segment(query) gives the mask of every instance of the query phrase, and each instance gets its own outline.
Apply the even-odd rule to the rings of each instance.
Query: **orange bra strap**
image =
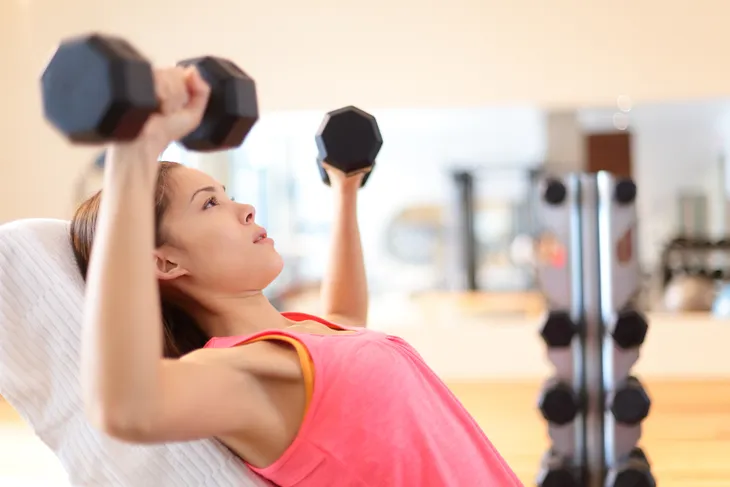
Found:
[[[295,338],[289,336],[276,334],[264,335],[242,343],[239,345],[244,345],[250,343],[269,340],[286,342],[294,348],[298,355],[303,374],[306,398],[305,403],[305,414],[306,414],[313,396],[314,382],[314,366],[309,352],[304,344]]]

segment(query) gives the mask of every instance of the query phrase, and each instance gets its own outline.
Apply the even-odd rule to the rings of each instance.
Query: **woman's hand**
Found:
[[[159,105],[159,112],[152,115],[147,122],[140,135],[134,141],[111,145],[108,161],[110,172],[116,172],[115,166],[129,166],[133,160],[143,165],[144,178],[154,180],[157,170],[157,159],[169,144],[184,137],[195,129],[200,124],[207,105],[210,93],[210,87],[202,78],[195,67],[174,67],[155,70],[154,78]],[[117,164],[113,161],[125,160]]]
[[[368,172],[372,169],[370,167],[356,173],[348,175],[342,171],[333,167],[327,163],[322,163],[323,166],[329,178],[331,187],[337,190],[352,191],[356,191],[360,188],[363,179]]]
[[[182,138],[194,130],[200,123],[206,108],[210,92],[210,87],[202,78],[195,67],[173,67],[155,71],[155,82],[157,95],[160,103],[160,113],[153,115],[148,121],[140,136],[140,140],[151,144],[161,152],[172,142]]]

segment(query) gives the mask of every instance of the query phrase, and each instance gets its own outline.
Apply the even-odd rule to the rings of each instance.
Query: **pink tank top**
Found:
[[[523,485],[462,405],[413,348],[400,338],[369,330],[335,325],[317,317],[300,313],[282,313],[289,319],[297,321],[314,320],[336,329],[352,330],[353,334],[317,335],[281,330],[266,330],[250,336],[212,338],[205,348],[227,348],[262,339],[296,341],[312,363],[313,386],[305,417],[296,438],[281,457],[268,467],[250,469],[281,487],[430,487],[507,487]]]

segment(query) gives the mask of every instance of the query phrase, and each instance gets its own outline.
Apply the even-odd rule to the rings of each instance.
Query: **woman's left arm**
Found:
[[[331,235],[330,258],[323,280],[321,291],[321,298],[325,319],[347,326],[366,326],[368,306],[368,293],[364,261],[357,216],[357,195],[364,173],[346,177],[339,170],[327,167],[333,198],[334,217]]]

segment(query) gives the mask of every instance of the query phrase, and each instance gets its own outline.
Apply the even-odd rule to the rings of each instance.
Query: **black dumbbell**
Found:
[[[615,343],[622,349],[629,349],[637,347],[643,344],[648,330],[648,324],[642,314],[635,310],[631,309],[627,309],[620,312],[609,328],[611,334]]]
[[[627,458],[621,460],[614,468],[610,468],[607,475],[605,487],[656,487],[656,481],[652,474],[650,465],[643,451],[638,447],[633,449]]]
[[[614,199],[617,203],[622,204],[629,204],[635,201],[637,192],[636,184],[630,179],[623,179],[618,181],[617,180],[614,190]]]
[[[360,109],[353,106],[348,106],[327,113],[315,137],[318,150],[317,162],[321,177],[325,184],[330,185],[329,178],[322,164],[324,162],[342,171],[347,175],[353,175],[368,169],[371,169],[363,178],[361,186],[365,184],[375,164],[375,159],[383,144],[382,137],[375,117]]]
[[[540,334],[546,344],[550,348],[561,348],[570,346],[573,339],[577,332],[577,328],[569,313],[564,311],[549,311],[541,329]]]
[[[551,448],[543,457],[536,480],[537,487],[579,487],[578,476],[575,467],[571,466],[569,460],[556,454]]]
[[[118,37],[99,34],[88,34],[68,39],[61,43],[44,71],[41,80],[44,113],[49,122],[75,144],[91,144],[130,141],[138,136],[150,116],[159,111],[159,102],[156,92],[152,67],[149,61],[128,42]],[[246,136],[258,119],[258,105],[254,81],[230,60],[214,57],[202,57],[180,61],[181,66],[195,65],[203,78],[211,87],[210,99],[200,126],[180,141],[188,149],[198,151],[224,150],[240,146]]]
[[[549,178],[544,181],[542,197],[545,202],[551,205],[556,206],[562,204],[565,200],[567,196],[567,189],[565,185],[561,180],[554,178]]]
[[[579,399],[571,386],[563,382],[556,378],[550,378],[545,384],[540,394],[538,402],[538,407],[544,418],[549,422],[559,426],[566,425],[574,420],[580,409]]]
[[[628,376],[625,381],[617,386],[615,390],[610,393],[607,399],[609,409],[618,423],[629,425],[635,425],[641,422],[648,416],[651,405],[651,401],[646,391],[640,381],[636,377]]]

